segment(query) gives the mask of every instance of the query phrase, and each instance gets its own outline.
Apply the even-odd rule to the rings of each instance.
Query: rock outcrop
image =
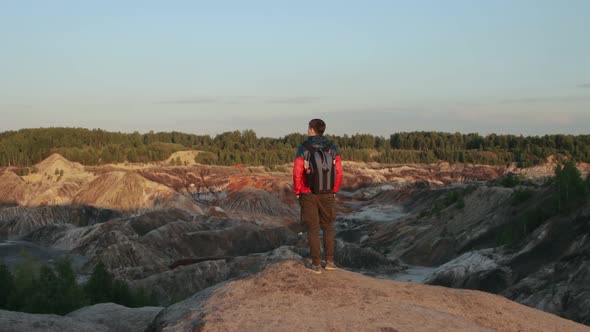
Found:
[[[127,280],[143,279],[151,275],[167,271],[174,262],[183,259],[193,259],[213,257],[234,257],[267,252],[284,245],[295,244],[298,240],[296,234],[285,226],[269,226],[248,221],[201,216],[195,216],[183,210],[177,209],[151,211],[137,216],[116,218],[103,223],[82,227],[74,227],[68,224],[59,225],[55,224],[42,227],[26,236],[27,240],[72,252],[89,258],[85,269],[89,271],[100,261],[117,276]]]
[[[105,332],[111,331],[111,329],[105,325],[75,318],[55,315],[43,314],[34,314],[19,312],[0,310],[0,330],[7,332],[21,332],[25,331],[36,332],[75,332],[82,331]]]
[[[251,277],[218,285],[203,291],[186,300],[167,307],[158,315],[149,327],[148,331],[217,331],[224,330],[271,331],[440,331],[444,330],[461,331],[522,331],[526,330],[543,331],[589,331],[590,328],[562,318],[518,304],[502,297],[476,291],[451,289],[410,283],[376,279],[343,270],[327,271],[319,275],[313,274],[298,260],[288,260],[269,267],[262,272]]]
[[[454,185],[439,189],[394,188],[381,185],[362,188],[355,191],[359,198],[352,195],[345,197],[340,203],[346,211],[339,216],[338,236],[365,249],[372,249],[392,260],[407,264],[437,268],[426,278],[426,283],[450,287],[481,290],[505,296],[518,302],[586,324],[590,323],[590,295],[585,284],[590,283],[588,268],[590,260],[590,205],[586,205],[568,214],[538,214],[552,204],[553,187],[531,184],[518,188],[495,187],[491,184],[474,183],[469,185]],[[518,232],[525,226],[522,222],[533,223],[525,227],[536,227],[533,232],[529,231],[516,244],[500,246],[501,240],[513,223],[521,223]],[[400,207],[403,215],[384,214],[385,208],[391,205]],[[525,203],[517,194],[527,192]],[[359,219],[359,212],[370,212]]]
[[[101,223],[115,218],[121,216],[119,212],[111,210],[91,207],[87,206],[51,206],[29,207],[15,206],[0,209],[0,238],[8,239],[19,238],[49,225],[64,225],[77,226],[81,227]]]
[[[394,194],[384,193],[374,198],[375,201],[383,200],[381,196],[396,196],[388,199],[398,200],[398,204],[404,207],[404,211],[412,211],[401,218],[389,223],[369,223],[363,228],[370,228],[371,232],[363,242],[363,246],[372,247],[381,252],[386,252],[388,256],[397,258],[408,264],[424,266],[437,266],[447,262],[472,248],[479,248],[494,247],[496,243],[496,238],[499,228],[510,220],[510,206],[509,202],[513,189],[494,187],[478,186],[469,189],[465,188],[430,190],[412,190],[412,194],[406,197],[398,192]],[[447,202],[447,198],[455,193],[462,196],[464,207],[460,207],[454,202]]]
[[[460,288],[475,289],[503,295],[518,302],[583,323],[590,323],[590,295],[586,285],[590,284],[590,202],[569,214],[556,214],[550,217],[545,216],[532,232],[513,245],[498,245],[499,236],[507,223],[518,222],[520,216],[528,216],[527,211],[540,211],[543,205],[551,204],[547,188],[531,189],[532,195],[526,208],[515,206],[512,194],[515,190],[506,188],[482,188],[475,190],[464,198],[465,207],[461,209],[451,206],[441,211],[439,217],[420,218],[413,216],[392,225],[382,227],[363,244],[376,246],[381,251],[390,249],[388,256],[425,265],[436,263],[432,259],[433,255],[444,258],[434,265],[439,265],[425,281],[429,284]]]
[[[106,326],[110,331],[125,332],[144,331],[146,327],[150,324],[163,307],[153,307],[131,308],[113,303],[103,303],[85,307],[72,312],[65,316],[80,320],[94,323]]]
[[[503,290],[510,284],[512,277],[512,272],[510,268],[501,264],[504,259],[502,255],[494,253],[494,249],[483,249],[476,251],[471,251],[435,269],[429,277],[423,282],[427,284],[439,285],[447,287],[482,290],[488,292],[497,293]]]
[[[218,259],[213,259],[186,265],[177,266],[172,270],[153,275],[144,279],[133,281],[132,287],[137,288],[149,289],[152,294],[157,298],[159,305],[168,305],[183,300],[200,291],[209,287],[228,280],[247,276],[256,273],[260,271],[269,265],[283,260],[296,258],[301,260],[301,256],[291,251],[289,247],[285,246],[265,253],[258,253],[245,256],[229,257]],[[181,263],[191,263],[186,261]]]
[[[144,331],[163,308],[157,307],[130,308],[112,303],[103,303],[82,308],[63,316],[44,314],[33,314],[0,310],[0,330],[8,332],[20,332],[24,331],[37,332],[63,332],[96,331],[137,332]]]

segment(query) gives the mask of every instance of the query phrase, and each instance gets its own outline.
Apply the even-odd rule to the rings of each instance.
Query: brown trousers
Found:
[[[319,231],[321,227],[323,235],[323,242],[326,261],[334,261],[334,232],[335,210],[335,198],[333,194],[329,193],[327,194],[301,194],[299,197],[299,202],[301,209],[301,220],[307,227],[308,231],[308,239],[312,260],[312,264],[317,265],[321,265],[321,255]]]

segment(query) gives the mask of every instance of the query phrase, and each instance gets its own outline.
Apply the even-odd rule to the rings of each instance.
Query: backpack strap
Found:
[[[314,148],[309,142],[305,141],[303,144],[309,152],[313,154],[314,153],[318,150]]]
[[[314,153],[318,150],[320,150],[313,147],[309,142],[305,141],[303,144],[309,152],[313,154]],[[329,148],[325,150],[324,149],[320,149],[323,151],[331,154],[331,149]]]

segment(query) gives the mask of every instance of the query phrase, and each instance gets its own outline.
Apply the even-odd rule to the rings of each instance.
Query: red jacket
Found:
[[[308,185],[306,183],[306,179],[304,167],[307,152],[309,153],[302,143],[298,148],[294,161],[293,172],[293,191],[295,195],[310,193],[312,192]],[[337,148],[333,143],[321,136],[312,136],[308,138],[308,142],[317,148],[321,147],[324,148],[329,147],[330,150],[334,157],[335,165],[335,172],[334,193],[339,192],[343,177],[342,160]]]

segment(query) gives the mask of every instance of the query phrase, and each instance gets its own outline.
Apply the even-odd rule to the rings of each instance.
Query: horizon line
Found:
[[[51,129],[83,129],[91,131],[95,130],[113,133],[128,134],[133,134],[137,133],[141,135],[164,133],[172,133],[174,132],[184,134],[200,136],[206,136],[213,137],[227,133],[231,133],[237,131],[241,133],[252,131],[257,135],[257,138],[269,138],[278,139],[295,134],[307,135],[301,132],[291,132],[278,137],[268,136],[258,136],[255,129],[238,129],[229,131],[225,131],[214,134],[202,134],[189,132],[185,132],[177,130],[159,131],[152,129],[143,132],[139,130],[129,131],[113,130],[101,128],[96,128],[68,126],[50,126],[46,127],[27,127],[16,129],[9,129],[0,131],[0,135],[9,132],[18,132],[24,130]],[[590,133],[585,134],[557,133],[549,133],[530,135],[511,133],[499,133],[495,132],[483,133],[475,131],[471,132],[457,131],[446,131],[424,130],[414,130],[412,131],[394,131],[389,134],[389,136],[402,133],[425,133],[458,134],[465,135],[476,134],[485,137],[492,135],[503,136],[532,137],[555,136],[589,136]],[[343,133],[339,134],[331,133],[326,133],[325,136],[336,136],[340,137],[344,136],[369,135],[386,139],[389,139],[389,137],[381,135],[362,132],[357,132],[355,133]]]

